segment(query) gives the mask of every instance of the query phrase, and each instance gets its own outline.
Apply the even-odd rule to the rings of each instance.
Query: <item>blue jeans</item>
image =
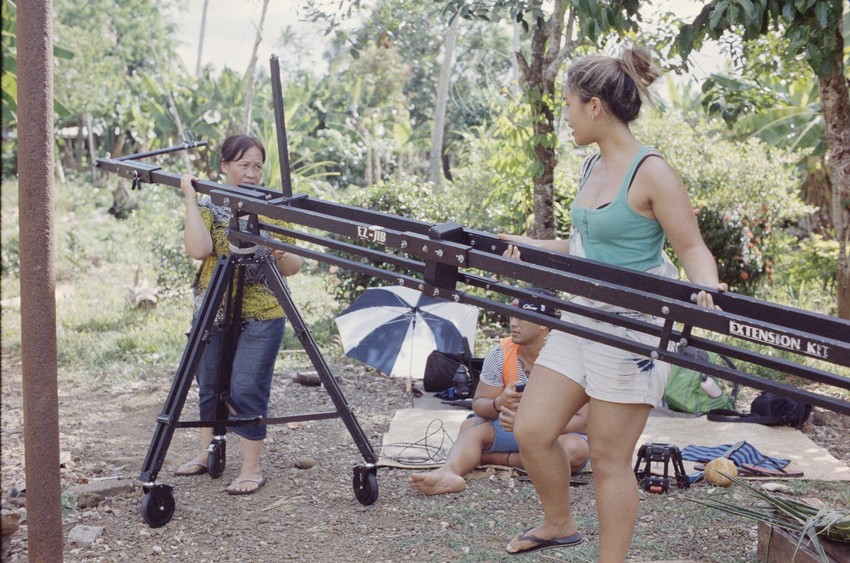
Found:
[[[259,321],[255,320],[242,321],[232,368],[230,391],[230,398],[240,417],[267,417],[271,386],[275,362],[283,339],[285,328],[285,318]],[[219,363],[222,347],[222,330],[216,326],[210,330],[210,339],[205,348],[196,375],[199,387],[199,402],[200,420],[215,420],[216,397],[215,396],[219,370]],[[263,440],[266,436],[266,425],[248,425],[227,428],[229,430],[249,440]]]

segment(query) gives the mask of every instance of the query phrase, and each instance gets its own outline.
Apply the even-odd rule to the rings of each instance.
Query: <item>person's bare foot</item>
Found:
[[[463,477],[445,470],[441,468],[427,473],[413,473],[409,479],[409,484],[413,489],[426,495],[433,495],[459,492],[464,490],[466,483]]]
[[[207,473],[207,458],[199,456],[188,461],[179,467],[175,472],[175,476],[190,476],[201,475]]]

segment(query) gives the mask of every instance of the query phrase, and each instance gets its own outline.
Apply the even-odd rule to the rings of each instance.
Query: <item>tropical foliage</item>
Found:
[[[844,63],[845,31],[848,18],[848,4],[839,0],[768,0],[737,2],[726,0],[713,0],[705,5],[697,18],[689,24],[682,26],[678,39],[678,49],[685,59],[707,37],[716,39],[730,33],[739,36],[746,46],[766,35],[780,37],[787,53],[802,57],[817,78],[821,110],[825,124],[824,135],[829,151],[828,167],[831,190],[829,206],[834,238],[839,244],[838,263],[837,304],[838,316],[850,319],[850,186],[850,86],[847,82]]]
[[[295,189],[435,222],[450,217],[472,228],[498,232],[542,232],[563,237],[569,230],[568,209],[575,192],[575,173],[585,153],[558,135],[558,76],[567,60],[596,43],[610,49],[624,35],[654,42],[667,69],[688,66],[676,59],[709,38],[723,38],[733,69],[707,79],[700,93],[669,80],[663,115],[646,114],[637,124],[640,138],[660,148],[684,179],[699,213],[698,218],[727,279],[737,290],[759,295],[790,278],[802,284],[827,279],[826,290],[841,292],[842,269],[829,268],[830,259],[841,265],[846,252],[830,201],[828,186],[834,185],[822,89],[811,86],[828,69],[834,41],[823,39],[819,54],[806,49],[835,30],[837,1],[710,2],[690,27],[668,17],[664,31],[651,36],[643,29],[644,5],[626,1],[499,2],[382,0],[370,5],[357,1],[344,3],[361,23],[338,28],[340,11],[329,17],[309,1],[310,17],[326,21],[335,39],[327,50],[330,72],[287,71],[284,92],[289,152]],[[66,174],[90,178],[93,159],[108,153],[114,156],[177,144],[182,129],[211,142],[212,148],[161,159],[162,164],[217,178],[216,142],[242,128],[246,91],[243,69],[204,69],[190,76],[176,56],[170,15],[181,9],[180,1],[120,0],[55,0],[55,44],[57,156]],[[462,17],[448,100],[443,158],[444,188],[429,190],[426,175],[447,17]],[[3,0],[3,175],[15,174],[15,3]],[[270,167],[264,181],[275,188],[281,183],[267,70],[259,66],[250,130],[266,142]],[[119,179],[95,177],[112,197],[116,216],[135,218],[132,210],[152,193],[130,193]],[[161,243],[156,254],[181,279],[185,271],[162,233],[144,244]],[[803,248],[819,272],[806,277],[802,265],[789,265],[783,251]],[[13,275],[16,261],[14,241],[3,238],[3,275]],[[180,279],[159,279],[165,287],[179,287]],[[756,15],[771,25],[755,30]],[[176,195],[162,195],[166,210]]]

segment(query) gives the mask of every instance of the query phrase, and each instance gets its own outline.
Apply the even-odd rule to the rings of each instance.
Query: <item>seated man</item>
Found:
[[[486,463],[522,467],[522,459],[512,429],[521,394],[522,389],[550,330],[548,327],[511,317],[510,322],[510,335],[492,348],[485,358],[480,378],[472,404],[473,414],[462,423],[457,441],[451,447],[446,464],[432,471],[412,474],[408,482],[412,488],[427,495],[432,495],[463,491],[466,483],[463,476],[482,463]],[[586,466],[589,455],[586,433],[587,404],[568,423],[559,440],[570,461],[572,472],[576,473]],[[511,304],[529,310],[539,311],[557,317],[557,313],[543,310],[536,304],[515,300]],[[539,289],[540,294],[552,294]]]

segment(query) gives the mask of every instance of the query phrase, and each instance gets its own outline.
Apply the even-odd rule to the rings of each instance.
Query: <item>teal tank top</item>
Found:
[[[628,189],[641,162],[651,152],[657,154],[652,147],[643,146],[638,152],[630,166],[613,201],[601,208],[591,209],[572,205],[571,218],[573,225],[581,235],[586,257],[592,260],[641,271],[647,271],[662,264],[662,253],[664,242],[664,232],[658,221],[650,219],[634,211],[629,205],[627,199]],[[593,156],[579,186],[579,191],[598,160],[598,154]]]

